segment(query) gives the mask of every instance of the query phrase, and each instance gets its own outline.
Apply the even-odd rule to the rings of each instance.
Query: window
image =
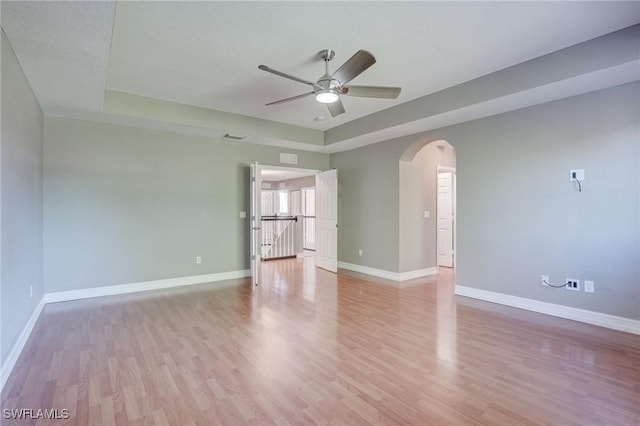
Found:
[[[267,190],[262,190],[261,215],[264,216],[271,216],[275,215],[276,211],[275,206],[275,199],[274,197],[275,191]]]
[[[291,216],[297,216],[302,214],[301,205],[301,191],[299,190],[293,190],[295,191],[290,191],[290,206]]]
[[[306,216],[315,216],[315,188],[303,188],[303,197],[302,214]]]
[[[282,190],[278,191],[278,215],[289,215],[289,194],[288,190]]]

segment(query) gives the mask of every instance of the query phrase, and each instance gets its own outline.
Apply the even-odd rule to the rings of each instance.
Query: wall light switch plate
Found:
[[[584,282],[584,291],[588,293],[593,293],[595,292],[595,288],[594,281],[590,281],[586,280]]]
[[[423,214],[424,218],[430,218],[430,211],[424,211]]]
[[[246,211],[241,211],[240,210],[239,217],[243,219],[246,218]]]
[[[545,286],[549,286],[550,282],[550,279],[548,275],[542,275],[541,278],[541,285]]]

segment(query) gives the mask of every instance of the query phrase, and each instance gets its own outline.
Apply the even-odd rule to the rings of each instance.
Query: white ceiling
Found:
[[[103,106],[115,6],[115,2],[8,2],[2,1],[0,5],[2,13],[2,26],[10,42],[34,92],[45,111],[62,106],[73,109],[101,111]]]
[[[275,168],[263,167],[261,170],[261,176],[263,181],[273,182],[277,182],[311,176],[318,172],[316,171],[297,169],[289,169],[274,167]]]
[[[103,111],[105,91],[112,90],[322,130],[326,130],[370,114],[557,50],[640,22],[640,2],[239,2],[14,2],[2,1],[2,25],[44,110]],[[311,97],[276,106],[265,107],[264,103],[307,92],[307,86],[260,71],[256,68],[260,63],[311,81],[323,74],[323,63],[315,53],[325,48],[336,50],[336,56],[330,66],[334,70],[360,48],[375,54],[378,62],[354,80],[352,84],[401,86],[403,90],[398,100],[385,100],[343,97],[346,113],[334,118]],[[324,115],[323,122],[313,119]]]

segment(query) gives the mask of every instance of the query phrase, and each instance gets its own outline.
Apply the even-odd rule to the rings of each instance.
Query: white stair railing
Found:
[[[297,221],[297,217],[281,217],[274,216],[270,217],[262,217],[262,247],[261,258],[265,260],[276,259],[296,256],[296,229],[295,225]]]

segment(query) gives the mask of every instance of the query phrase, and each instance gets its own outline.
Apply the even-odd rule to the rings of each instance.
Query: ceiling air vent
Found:
[[[228,133],[224,135],[224,138],[228,139],[237,140],[241,140],[245,138],[245,136],[241,136],[229,134]]]
[[[298,159],[296,154],[282,153],[280,153],[280,162],[286,164],[294,164],[294,165],[298,163]]]

